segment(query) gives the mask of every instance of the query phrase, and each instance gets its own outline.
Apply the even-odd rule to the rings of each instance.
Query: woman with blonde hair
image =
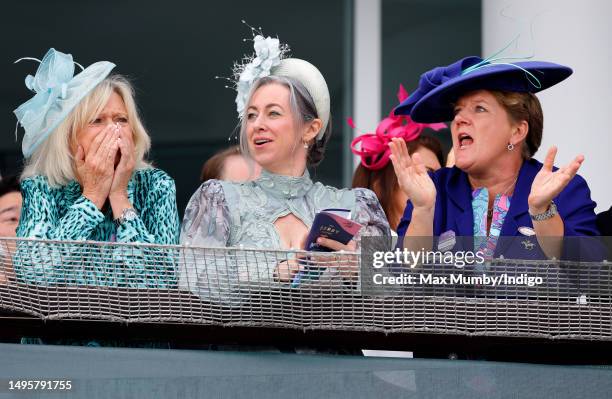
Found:
[[[75,64],[71,55],[50,49],[41,62],[36,75],[26,77],[26,86],[37,94],[14,111],[25,132],[22,148],[26,163],[21,179],[23,210],[17,232],[18,237],[58,240],[114,241],[124,243],[177,244],[179,227],[174,181],[165,173],[152,167],[144,158],[150,147],[150,139],[138,115],[132,87],[123,76],[109,74],[116,65],[105,61],[95,63],[73,77]],[[66,258],[59,264],[50,264],[50,258],[22,245],[15,263],[16,275],[30,282],[49,284],[77,284],[155,287],[165,286],[174,281],[174,262],[138,256],[127,258],[113,254],[113,270],[102,262],[91,261],[89,265],[68,262],[73,254],[62,253]]]

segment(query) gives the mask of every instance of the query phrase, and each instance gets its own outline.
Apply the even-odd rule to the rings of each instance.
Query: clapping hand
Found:
[[[436,196],[436,189],[418,152],[411,157],[408,152],[405,141],[400,138],[393,138],[389,144],[392,154],[390,157],[400,188],[408,197],[412,201],[414,208],[430,209],[434,208]]]
[[[531,214],[538,214],[546,212],[551,202],[569,183],[576,174],[581,165],[584,160],[584,156],[580,155],[576,156],[570,163],[560,168],[556,171],[553,171],[554,160],[557,153],[557,146],[552,146],[548,151],[543,166],[534,179],[528,199],[529,210]]]

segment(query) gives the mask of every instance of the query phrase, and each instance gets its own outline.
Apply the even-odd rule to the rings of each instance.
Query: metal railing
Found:
[[[522,275],[541,278],[544,284],[501,284],[495,287],[478,280],[457,280],[448,284],[436,284],[430,280],[417,284],[392,284],[372,290],[370,270],[357,253],[310,253],[301,251],[261,250],[242,248],[210,248],[91,242],[61,242],[45,240],[1,238],[0,243],[0,309],[21,312],[42,320],[101,320],[128,323],[169,323],[253,327],[276,327],[307,330],[367,331],[389,333],[422,333],[612,341],[612,268],[608,262],[583,264],[555,261],[525,261],[498,259],[487,263],[485,272],[492,276],[518,277]],[[461,277],[479,277],[483,270],[453,269],[446,265],[423,265],[409,273],[439,276],[460,272]],[[402,273],[384,269],[380,277],[398,277]],[[300,278],[295,277],[295,269],[301,269]]]

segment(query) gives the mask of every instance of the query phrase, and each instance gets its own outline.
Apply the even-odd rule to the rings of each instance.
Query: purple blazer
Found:
[[[433,233],[436,237],[451,230],[457,236],[473,236],[472,190],[466,173],[457,167],[439,169],[432,176],[437,192],[433,225]],[[517,239],[503,239],[503,237],[512,237],[523,236],[518,227],[534,228],[528,212],[528,198],[533,180],[543,165],[532,158],[522,163],[508,213],[504,221],[495,254],[495,258],[502,254],[507,258],[532,259],[545,257],[538,246],[535,251],[522,248]],[[596,225],[595,202],[591,200],[590,190],[585,180],[577,174],[554,200],[564,224],[564,233],[565,237],[576,236],[592,236],[599,235]],[[411,220],[413,205],[409,200],[397,230],[399,237],[404,236]]]

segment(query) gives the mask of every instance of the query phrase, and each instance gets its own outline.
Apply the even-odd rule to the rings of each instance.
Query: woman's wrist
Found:
[[[110,201],[112,201],[116,202],[121,201],[128,200],[128,196],[126,188],[122,190],[116,191],[111,191],[108,196]]]
[[[423,208],[419,207],[413,209],[411,221],[405,236],[425,238],[426,242],[431,241],[431,237],[433,234],[434,208]]]
[[[113,218],[116,219],[122,216],[124,209],[133,207],[129,200],[126,192],[121,192],[117,193],[110,193],[109,198],[110,203],[113,213]]]
[[[545,201],[528,198],[528,210],[530,214],[534,215],[543,213],[547,211],[549,207],[552,200],[547,200]]]
[[[106,201],[106,197],[104,197],[95,193],[92,193],[87,191],[83,191],[82,196],[86,198],[90,201],[100,210],[103,208],[104,204]]]
[[[429,218],[433,219],[435,207],[433,205],[431,206],[424,206],[414,207],[412,213],[412,221],[416,218],[422,218],[429,219]]]

